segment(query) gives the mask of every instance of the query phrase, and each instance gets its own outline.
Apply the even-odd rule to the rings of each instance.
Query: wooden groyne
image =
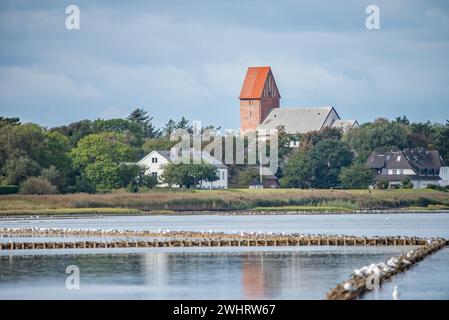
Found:
[[[100,248],[159,247],[220,247],[243,246],[342,246],[425,246],[437,240],[415,237],[363,237],[339,235],[313,235],[291,234],[255,233],[222,233],[182,231],[161,231],[157,232],[124,230],[70,229],[36,228],[0,228],[0,236],[5,239],[9,237],[81,237],[101,237],[110,236],[115,238],[106,241],[99,239],[88,241],[43,241],[23,242],[13,241],[0,243],[0,250],[41,249],[84,248]]]
[[[338,285],[327,293],[326,298],[330,300],[353,300],[359,298],[366,293],[374,289],[373,282],[374,277],[377,277],[378,285],[396,275],[405,271],[426,257],[449,245],[449,241],[444,239],[435,239],[429,240],[428,244],[420,247],[414,250],[409,251],[403,255],[393,257],[384,263],[374,264],[355,270],[350,279]]]

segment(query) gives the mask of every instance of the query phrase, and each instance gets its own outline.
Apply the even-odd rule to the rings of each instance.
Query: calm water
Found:
[[[262,232],[294,232],[312,234],[340,234],[370,236],[376,235],[435,236],[449,238],[449,213],[416,213],[412,214],[352,214],[330,215],[276,215],[236,216],[210,215],[188,216],[108,216],[102,218],[62,219],[0,220],[0,227],[25,227],[84,228],[146,230],[156,231],[160,228],[174,230],[196,230],[230,232],[239,231]]]
[[[102,253],[98,250],[95,254],[85,254],[78,250],[72,254],[62,251],[48,254],[6,255],[0,256],[0,299],[187,299],[322,299],[330,288],[347,278],[354,266],[385,260],[390,256],[400,252],[405,248],[331,248],[316,247],[293,250],[266,249],[258,251],[249,248],[237,250],[232,249],[208,250],[193,249],[182,251],[138,250],[128,253],[110,251]],[[68,265],[77,265],[80,269],[80,290],[67,290],[65,286],[66,275],[65,270]]]
[[[176,248],[130,249],[66,250],[6,251],[0,252],[0,299],[80,299],[94,298],[101,299],[272,299],[322,299],[328,290],[347,278],[353,269],[368,264],[382,262],[404,250],[400,247],[354,248],[319,247],[299,248],[264,248]],[[321,234],[437,236],[449,238],[449,214],[363,214],[365,215],[273,216],[168,216],[116,217],[69,219],[1,220],[0,227],[48,227],[147,230],[207,230],[228,232],[249,231],[291,232]],[[394,284],[399,286],[403,299],[449,299],[449,248],[425,260],[406,273],[383,285],[379,291],[366,295],[364,299],[390,299]],[[65,268],[69,265],[78,265],[81,272],[81,290],[67,290],[65,286]]]

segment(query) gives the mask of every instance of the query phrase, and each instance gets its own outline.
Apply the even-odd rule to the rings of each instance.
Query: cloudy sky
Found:
[[[125,117],[136,105],[151,111],[157,125],[163,125],[169,118],[178,119],[184,115],[190,119],[229,128],[239,127],[239,91],[248,66],[271,65],[282,97],[281,107],[333,105],[343,118],[365,122],[381,116],[392,118],[403,114],[415,121],[442,122],[449,118],[449,3],[445,1],[356,0],[336,1],[217,1],[95,1],[91,0],[17,1],[1,0],[0,8],[0,116],[19,116],[24,121],[33,121],[49,127],[83,119]],[[372,31],[365,29],[365,7],[374,3],[380,7],[380,30]],[[81,30],[65,29],[66,7],[71,4],[79,5],[81,13]]]

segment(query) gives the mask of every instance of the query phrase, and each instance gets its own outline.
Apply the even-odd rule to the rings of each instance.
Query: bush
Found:
[[[376,187],[381,190],[388,189],[389,185],[389,182],[385,180],[379,180],[378,182],[377,180]]]
[[[341,181],[343,188],[348,189],[365,189],[369,187],[372,183],[374,179],[374,174],[371,169],[366,167],[362,164],[355,164],[351,166],[343,169],[339,177]]]
[[[20,193],[25,194],[36,194],[40,195],[49,194],[53,194],[57,193],[57,188],[45,179],[40,177],[31,177],[21,184]]]
[[[444,187],[439,185],[433,184],[428,184],[426,188],[429,189],[445,192],[448,192],[449,190],[449,186]]]
[[[408,177],[406,177],[401,183],[401,188],[404,189],[412,189],[413,187],[413,183],[412,183],[410,178]]]
[[[19,192],[19,187],[15,185],[3,185],[5,186],[0,186],[0,195],[15,194]]]

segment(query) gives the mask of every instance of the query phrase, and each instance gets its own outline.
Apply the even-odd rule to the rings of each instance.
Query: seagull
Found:
[[[345,291],[353,291],[353,287],[351,283],[350,282],[346,282],[343,287]]]
[[[394,286],[394,290],[392,294],[392,296],[394,300],[398,300],[400,296],[400,292],[398,291],[398,287],[396,286]]]

